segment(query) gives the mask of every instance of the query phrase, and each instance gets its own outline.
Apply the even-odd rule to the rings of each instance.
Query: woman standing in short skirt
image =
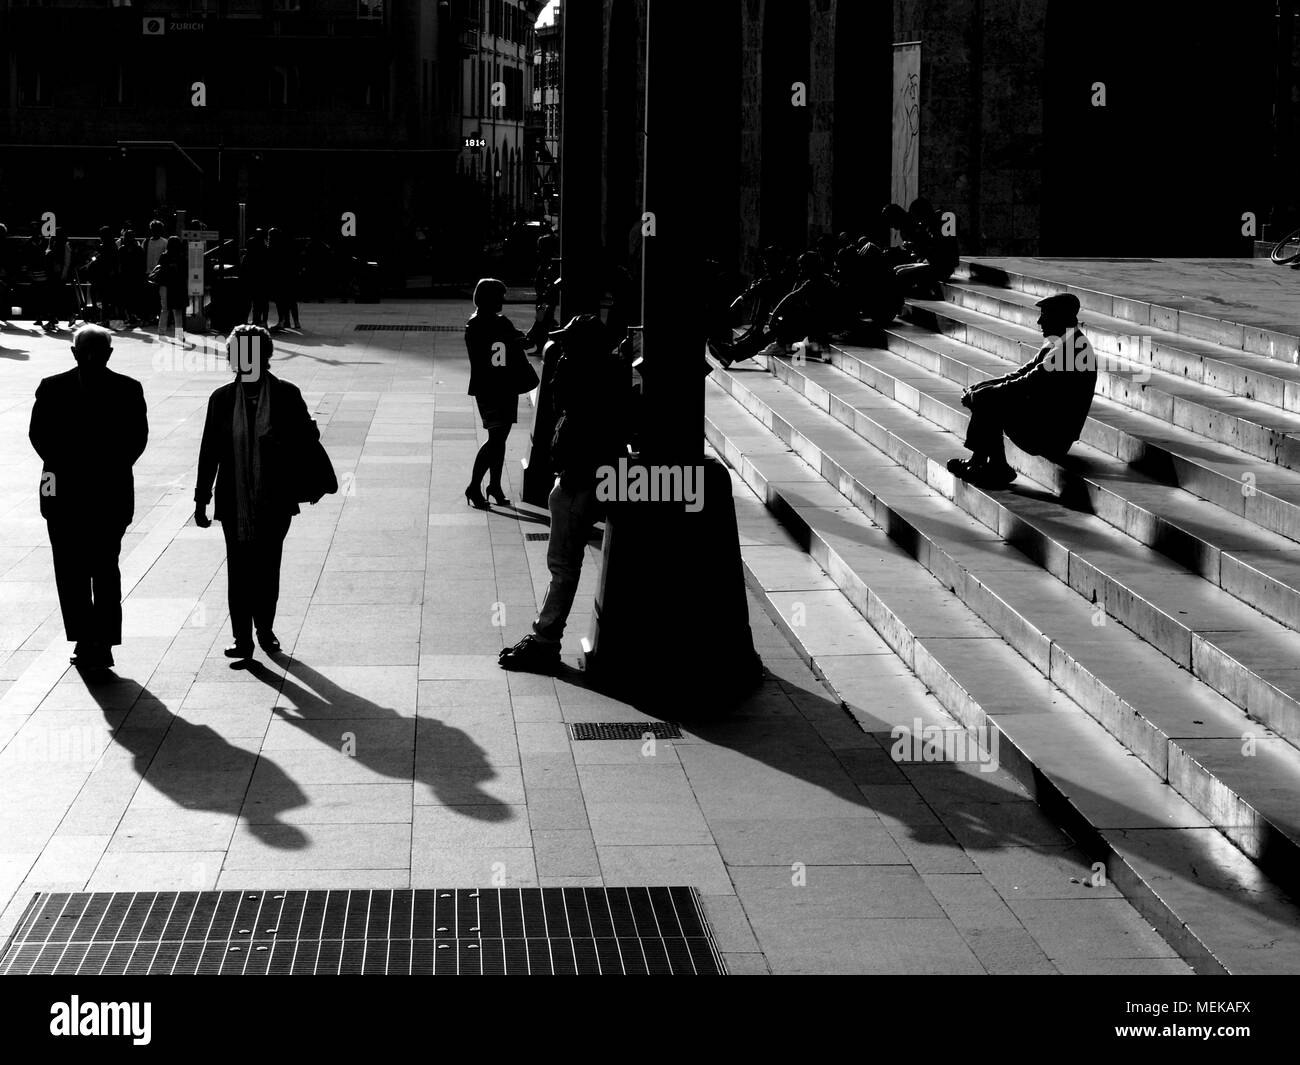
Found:
[[[464,492],[469,505],[479,509],[489,508],[482,489],[483,475],[488,474],[487,495],[499,505],[509,505],[501,484],[507,438],[511,428],[518,420],[518,390],[511,368],[522,353],[523,336],[502,312],[506,290],[504,283],[494,278],[484,278],[477,283],[473,297],[476,310],[467,323],[465,338],[471,369],[468,394],[475,397],[479,413],[488,436],[476,455],[471,480]]]

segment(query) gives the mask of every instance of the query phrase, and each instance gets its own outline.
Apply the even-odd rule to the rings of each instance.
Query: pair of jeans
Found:
[[[278,600],[282,548],[291,520],[288,516],[263,520],[259,515],[256,538],[251,541],[239,542],[237,535],[237,523],[233,518],[222,523],[227,549],[228,587],[228,603],[234,640],[239,645],[251,645],[254,625],[259,633],[271,633],[274,624]]]
[[[533,625],[534,636],[540,642],[558,647],[576,594],[587,540],[599,513],[594,484],[586,483],[566,486],[562,478],[557,480],[549,496],[550,532],[547,559],[550,580],[543,606]]]
[[[122,615],[119,558],[125,525],[96,526],[93,522],[73,519],[56,519],[47,522],[52,552],[56,586],[67,640],[110,647],[121,644]]]

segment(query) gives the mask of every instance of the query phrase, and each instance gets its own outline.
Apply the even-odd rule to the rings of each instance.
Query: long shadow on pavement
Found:
[[[245,813],[245,797],[256,768],[261,789],[277,798],[273,806],[260,810],[260,822],[247,824],[250,832],[268,845],[283,849],[306,848],[308,837],[298,828],[279,820],[284,812],[307,805],[306,797],[284,770],[263,755],[232,744],[210,726],[195,724],[174,713],[146,687],[109,671],[101,675],[81,674],[87,689],[112,725],[114,716],[128,705],[132,710],[113,732],[114,743],[131,753],[134,767],[142,780],[183,808],[239,816]],[[131,720],[146,707],[168,723],[155,725],[146,719]],[[164,742],[167,747],[165,764],[156,760]]]
[[[481,785],[497,776],[485,753],[464,730],[423,715],[414,719],[342,688],[299,659],[280,656],[288,671],[283,676],[252,659],[245,671],[279,693],[293,708],[277,705],[275,711],[279,719],[297,727],[337,751],[341,724],[360,732],[352,756],[375,772],[403,781],[412,780],[427,785],[444,805],[463,808],[466,816],[485,821],[502,821],[513,817],[510,806],[484,791]],[[364,726],[370,722],[379,726],[409,722],[419,735],[412,734],[412,743],[372,742],[364,734]],[[423,747],[432,751],[432,757],[422,754]]]
[[[976,766],[946,762],[899,763],[891,756],[889,732],[865,732],[842,707],[821,690],[813,691],[768,673],[763,684],[733,710],[716,717],[680,717],[684,729],[710,743],[826,791],[846,805],[867,807],[887,821],[892,831],[928,848],[992,850],[1014,847],[1058,849],[1071,841],[1058,833],[1023,790],[1003,773],[983,773]]]

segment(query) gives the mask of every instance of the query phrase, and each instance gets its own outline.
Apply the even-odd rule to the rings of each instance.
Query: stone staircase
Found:
[[[778,359],[715,370],[708,383],[706,435],[743,481],[777,514],[837,587],[962,725],[996,730],[1002,762],[1085,848],[1105,864],[1110,877],[1199,972],[1300,972],[1300,793],[1300,370],[1295,337],[965,263],[939,301],[912,301],[875,347],[836,345],[826,363]],[[1034,300],[1065,287],[1081,296],[1083,329],[1105,361],[1084,436],[1061,465],[1007,448],[1021,478],[1008,490],[984,491],[955,480],[944,466],[959,455],[968,414],[958,401],[963,387],[1024,363],[1039,347]],[[819,656],[787,614],[790,600],[750,573],[775,616],[864,724],[872,719],[870,691],[857,691],[835,655]]]

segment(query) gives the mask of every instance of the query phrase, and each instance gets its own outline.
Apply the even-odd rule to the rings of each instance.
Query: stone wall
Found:
[[[1133,6],[1129,0],[1096,0],[1088,5],[1053,4],[1045,0],[712,0],[735,13],[731,35],[717,41],[718,55],[738,56],[738,140],[700,128],[700,154],[686,166],[717,167],[728,152],[735,171],[736,268],[752,273],[761,244],[778,241],[793,251],[837,230],[870,231],[889,192],[893,45],[918,40],[921,48],[919,191],[940,210],[955,213],[959,244],[966,254],[1170,254],[1180,232],[1190,233],[1201,254],[1232,254],[1230,221],[1265,201],[1238,160],[1198,153],[1195,182],[1169,181],[1167,169],[1139,165],[1147,152],[1173,149],[1206,128],[1226,144],[1268,136],[1255,111],[1272,106],[1266,90],[1252,83],[1251,40],[1263,58],[1269,53],[1266,0],[1240,0],[1232,9],[1194,20],[1179,19],[1175,0]],[[791,78],[806,80],[808,110],[789,122]],[[1090,107],[1090,85],[1104,78],[1115,98],[1107,111]],[[607,17],[619,3],[634,9],[640,35],[647,0],[606,0]],[[1216,228],[1203,240],[1180,219],[1203,216]],[[611,214],[607,221],[607,249],[625,236]],[[620,198],[607,184],[606,210]],[[1300,111],[1299,78],[1292,91]],[[639,175],[631,181],[639,202]]]

